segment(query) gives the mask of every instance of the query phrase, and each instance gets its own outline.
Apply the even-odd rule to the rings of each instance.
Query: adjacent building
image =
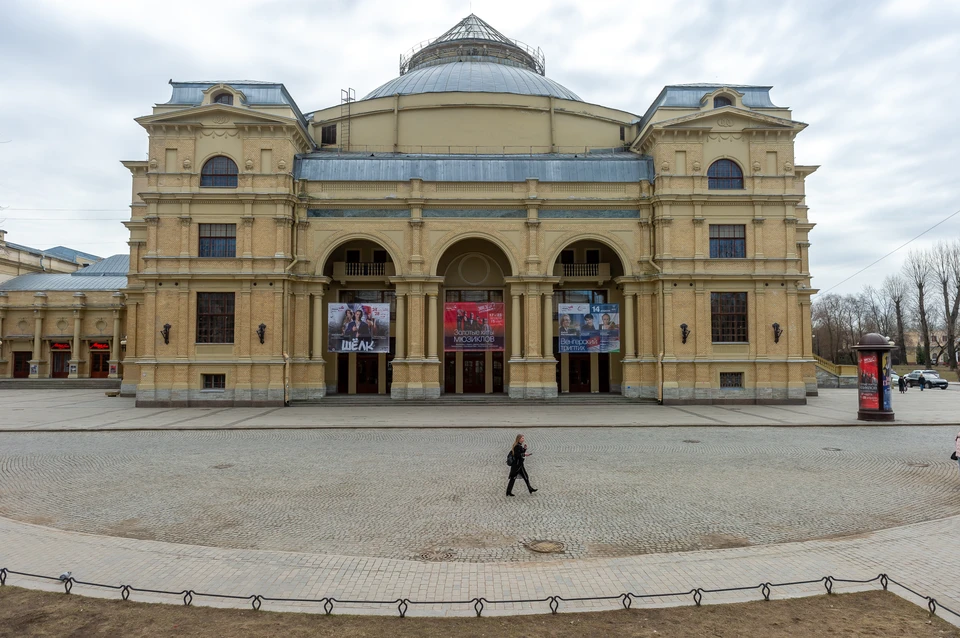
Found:
[[[801,403],[816,390],[810,323],[809,223],[804,181],[817,167],[795,164],[794,139],[806,126],[771,100],[771,87],[710,84],[666,86],[648,108],[634,113],[587,102],[545,75],[545,56],[471,15],[444,34],[402,56],[398,76],[359,99],[344,89],[340,104],[304,113],[281,83],[244,81],[171,82],[172,98],[137,120],[148,134],[148,160],[123,162],[133,176],[129,276],[124,295],[127,344],[122,386],[141,406],[266,405],[363,392],[413,400],[470,393],[503,393],[518,400],[551,398],[563,393],[605,393],[677,403]]]

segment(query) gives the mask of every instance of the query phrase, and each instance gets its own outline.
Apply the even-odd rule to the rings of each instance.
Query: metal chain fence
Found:
[[[253,610],[260,610],[264,602],[296,603],[321,605],[325,615],[332,615],[336,605],[361,604],[366,605],[395,606],[401,618],[405,617],[411,606],[420,605],[471,605],[477,617],[481,617],[488,605],[525,604],[543,603],[547,605],[551,614],[557,614],[562,603],[596,601],[619,601],[624,609],[630,609],[634,600],[674,597],[678,598],[691,597],[696,606],[701,606],[705,594],[752,591],[756,589],[764,601],[768,601],[774,589],[800,585],[823,584],[826,594],[832,594],[834,585],[838,583],[855,584],[866,584],[878,582],[885,592],[890,584],[894,584],[923,600],[930,614],[936,615],[939,609],[960,619],[960,612],[941,605],[936,599],[916,591],[882,573],[873,578],[864,580],[846,579],[825,576],[818,579],[777,583],[766,582],[751,586],[707,589],[697,587],[687,591],[644,594],[629,592],[608,596],[576,597],[551,596],[529,599],[491,599],[480,597],[464,600],[442,600],[436,601],[401,598],[390,600],[351,600],[326,597],[305,599],[269,597],[256,594],[244,596],[199,592],[192,590],[175,591],[140,588],[129,585],[111,585],[78,580],[70,576],[66,578],[40,575],[0,568],[0,586],[6,585],[8,574],[45,580],[62,582],[66,594],[71,594],[74,585],[79,585],[118,591],[123,601],[127,601],[134,592],[181,597],[184,605],[190,606],[195,598],[248,601]]]

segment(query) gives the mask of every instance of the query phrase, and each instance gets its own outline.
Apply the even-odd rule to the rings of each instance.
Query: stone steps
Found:
[[[445,395],[435,399],[394,400],[388,395],[359,394],[361,395],[329,395],[319,400],[291,401],[290,406],[323,405],[333,407],[364,406],[402,407],[407,405],[420,406],[503,406],[507,405],[516,406],[542,405],[547,406],[602,406],[636,404],[656,404],[656,400],[648,399],[632,399],[614,394],[584,394],[564,395],[551,399],[510,399],[507,394]]]
[[[0,390],[20,389],[25,390],[81,389],[87,389],[120,390],[121,379],[48,379],[0,379]]]

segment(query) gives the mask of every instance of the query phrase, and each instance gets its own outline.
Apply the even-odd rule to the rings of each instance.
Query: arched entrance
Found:
[[[553,309],[557,324],[553,340],[553,353],[557,360],[557,384],[559,393],[620,393],[622,376],[621,311],[624,299],[614,280],[624,275],[624,266],[616,251],[600,240],[581,240],[570,243],[561,249],[553,266],[553,275],[561,279],[554,289]]]
[[[510,356],[510,334],[511,310],[505,301],[507,295],[505,278],[512,275],[510,262],[502,250],[490,241],[477,238],[460,240],[449,247],[439,259],[436,272],[444,278],[440,288],[440,298],[443,304],[440,312],[439,347],[442,353],[441,386],[445,394],[502,394],[509,383],[506,361]]]
[[[322,274],[330,279],[321,317],[314,316],[312,321],[323,321],[325,343],[320,344],[327,364],[325,368],[325,383],[328,394],[389,394],[392,382],[392,363],[396,350],[395,326],[396,316],[396,302],[395,289],[389,278],[397,274],[391,254],[384,246],[372,240],[356,239],[339,244],[328,256],[323,265]]]

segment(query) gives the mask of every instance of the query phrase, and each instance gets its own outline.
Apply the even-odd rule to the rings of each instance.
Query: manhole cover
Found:
[[[431,550],[419,553],[419,559],[427,561],[448,561],[456,558],[456,551],[449,549],[442,549],[440,550]]]
[[[828,451],[842,451],[841,448],[829,447],[824,447],[823,450]]]
[[[687,440],[683,440],[684,443],[696,444],[702,442],[699,440],[695,440],[689,439]]]
[[[917,462],[909,462],[906,466],[912,467],[923,468],[931,466],[927,463]]]
[[[559,541],[543,540],[537,540],[526,544],[526,547],[532,551],[540,553],[563,553],[565,548],[563,543]]]
[[[233,464],[228,463],[226,464],[220,464],[213,466],[213,469],[221,470],[230,468],[234,466]]]

